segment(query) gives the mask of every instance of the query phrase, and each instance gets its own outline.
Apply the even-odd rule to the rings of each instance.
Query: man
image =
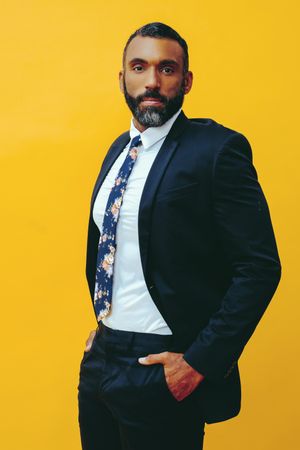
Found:
[[[281,268],[267,203],[253,167],[251,146],[243,135],[210,119],[188,119],[181,109],[184,97],[192,87],[192,73],[188,68],[188,50],[186,42],[171,28],[159,22],[144,26],[131,35],[124,49],[122,70],[119,75],[121,89],[133,115],[130,131],[119,136],[110,148],[104,160],[92,195],[88,234],[86,273],[98,327],[90,334],[81,364],[79,388],[79,420],[83,450],[136,450],[203,449],[204,424],[226,420],[237,415],[240,409],[240,381],[237,361],[272,297],[280,280]]]

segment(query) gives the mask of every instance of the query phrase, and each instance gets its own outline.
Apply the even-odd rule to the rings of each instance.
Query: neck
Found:
[[[136,129],[138,129],[141,133],[147,129],[149,127],[144,126],[138,122],[134,117],[133,119],[133,123]]]

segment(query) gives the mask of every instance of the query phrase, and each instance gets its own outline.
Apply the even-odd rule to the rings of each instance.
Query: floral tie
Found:
[[[138,146],[142,144],[140,134],[132,139],[127,155],[119,171],[109,195],[104,216],[102,227],[102,233],[99,240],[98,248],[96,274],[94,300],[94,306],[98,322],[109,313],[111,307],[114,263],[116,248],[116,231],[119,214],[127,182],[138,154]]]

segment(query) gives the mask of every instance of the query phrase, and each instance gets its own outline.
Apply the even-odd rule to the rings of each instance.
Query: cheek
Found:
[[[160,92],[164,95],[168,96],[169,97],[173,97],[177,95],[178,95],[179,92],[181,87],[181,83],[176,78],[176,80],[172,78],[164,78],[164,79],[161,83],[161,87]]]
[[[135,96],[142,94],[144,91],[144,86],[143,77],[140,75],[139,77],[133,76],[127,76],[125,81],[127,90],[130,95]]]

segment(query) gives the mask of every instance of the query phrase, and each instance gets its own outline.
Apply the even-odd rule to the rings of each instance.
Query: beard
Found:
[[[171,98],[162,95],[157,92],[157,90],[148,90],[143,94],[133,98],[127,91],[125,79],[123,85],[124,87],[124,95],[126,102],[134,117],[140,124],[146,127],[159,127],[169,120],[181,107],[183,103],[185,94],[183,84],[181,86],[175,96]],[[141,109],[140,104],[146,97],[155,98],[162,102],[163,106],[162,107],[152,106],[147,106]]]

